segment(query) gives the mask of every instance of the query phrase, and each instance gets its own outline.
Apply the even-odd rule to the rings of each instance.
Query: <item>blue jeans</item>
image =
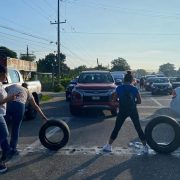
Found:
[[[8,139],[7,139],[9,135],[9,134],[6,122],[3,116],[0,116],[0,142],[1,148],[3,152],[4,153],[8,152],[10,149],[10,147],[8,143]]]
[[[17,145],[19,136],[19,134],[21,123],[22,122],[25,110],[25,104],[19,102],[11,101],[7,103],[7,110],[6,117],[7,119],[10,123],[12,125],[11,130],[10,147],[14,150],[16,150]]]

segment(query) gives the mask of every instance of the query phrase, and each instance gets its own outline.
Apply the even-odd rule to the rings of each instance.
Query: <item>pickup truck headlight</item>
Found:
[[[76,88],[73,88],[72,93],[72,95],[71,95],[73,99],[80,100],[82,96],[81,90]]]
[[[114,89],[110,90],[110,92],[112,101],[117,101],[117,96],[116,89]]]

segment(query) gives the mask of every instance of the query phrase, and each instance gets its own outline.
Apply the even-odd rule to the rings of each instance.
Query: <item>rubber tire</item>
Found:
[[[64,121],[51,120],[49,121],[42,126],[39,132],[39,139],[42,145],[48,149],[50,150],[54,150],[56,151],[65,146],[67,143],[69,139],[70,135],[70,130],[68,126]],[[52,127],[50,126],[54,126],[58,127],[63,130],[64,135],[61,141],[57,143],[50,142],[46,137],[46,132],[47,128]]]
[[[180,124],[174,119],[168,116],[160,116],[151,120],[147,125],[145,129],[145,134],[148,145],[154,150],[159,153],[167,154],[171,153],[177,149],[180,145]],[[175,134],[175,138],[174,139],[170,144],[166,145],[160,145],[155,142],[152,137],[152,134],[153,128],[157,125],[162,123],[165,123],[170,125],[174,130]]]
[[[31,104],[29,103],[27,106],[25,113],[24,121],[25,120],[34,120],[35,119],[37,115],[37,111],[33,108]],[[36,93],[32,93],[32,94],[37,105],[39,106],[39,98],[37,94]]]

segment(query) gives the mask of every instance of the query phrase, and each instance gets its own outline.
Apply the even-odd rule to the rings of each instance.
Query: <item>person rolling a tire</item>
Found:
[[[7,111],[6,118],[8,122],[12,124],[11,132],[10,145],[15,155],[16,154],[18,153],[17,149],[17,146],[19,134],[21,123],[22,122],[25,110],[25,105],[27,100],[32,106],[40,115],[44,123],[47,122],[47,118],[44,114],[40,108],[36,103],[32,95],[27,88],[27,84],[23,82],[23,86],[17,84],[13,84],[13,85],[7,87],[6,90],[9,96],[13,94],[18,93],[18,96],[12,101],[7,103]],[[24,86],[26,87],[23,87]]]

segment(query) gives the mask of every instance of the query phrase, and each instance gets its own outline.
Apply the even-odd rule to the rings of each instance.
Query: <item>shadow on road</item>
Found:
[[[179,169],[180,163],[180,159],[174,156],[162,155],[157,154],[159,155],[147,156],[134,156],[130,159],[107,169],[103,170],[93,174],[88,177],[84,178],[84,179],[88,180],[99,179],[107,180],[114,179],[126,179],[125,176],[125,172],[130,172],[132,180],[157,180],[161,179],[170,180],[176,180],[180,178],[180,173]]]

